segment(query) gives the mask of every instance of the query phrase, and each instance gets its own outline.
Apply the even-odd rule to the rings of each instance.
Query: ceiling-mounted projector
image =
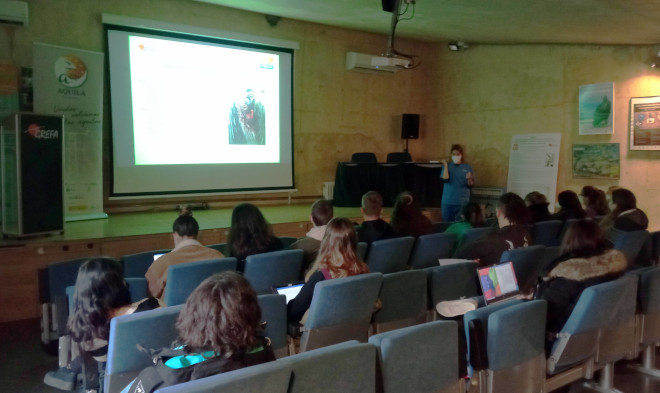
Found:
[[[346,59],[346,69],[349,70],[366,71],[390,73],[394,73],[402,69],[409,68],[412,62],[410,59],[398,57],[389,57],[372,55],[353,52],[347,52]]]

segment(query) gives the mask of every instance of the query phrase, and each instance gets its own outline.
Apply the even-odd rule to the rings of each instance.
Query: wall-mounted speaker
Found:
[[[401,139],[419,139],[419,130],[420,114],[402,114],[402,120]]]

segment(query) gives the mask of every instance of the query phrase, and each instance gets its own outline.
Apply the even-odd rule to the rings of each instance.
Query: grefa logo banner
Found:
[[[24,132],[30,136],[36,139],[59,139],[59,130],[50,130],[43,126],[34,123],[30,123]]]

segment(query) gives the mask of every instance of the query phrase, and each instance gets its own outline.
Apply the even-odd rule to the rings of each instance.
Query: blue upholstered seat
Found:
[[[182,306],[173,306],[112,318],[110,325],[110,332],[104,389],[105,393],[115,393],[119,392],[134,379],[142,369],[152,364],[151,358],[146,354],[139,351],[136,344],[148,349],[159,349],[165,347],[169,347],[178,335],[175,324]]]
[[[83,258],[48,264],[46,268],[45,277],[46,290],[45,303],[54,307],[55,312],[53,314],[50,307],[46,307],[47,311],[42,311],[42,340],[45,343],[60,336],[67,334],[66,329],[66,324],[69,310],[66,291],[67,287],[75,285],[79,268],[88,258]],[[45,337],[50,335],[50,331],[51,323],[48,323],[51,317],[55,317],[51,325],[57,328],[53,332],[55,337]]]
[[[559,236],[564,225],[563,221],[559,220],[549,220],[534,223],[533,230],[533,245],[555,246],[560,244],[560,240]]]
[[[258,301],[261,311],[262,321],[266,322],[265,329],[265,335],[271,339],[271,346],[277,358],[285,357],[288,353],[287,338],[287,315],[286,298],[284,295],[270,294],[258,295]]]
[[[363,261],[367,260],[366,259],[367,252],[368,248],[368,243],[364,242],[358,242],[357,247],[357,253],[359,258]]]
[[[289,364],[292,369],[292,378],[288,393],[376,393],[376,347],[371,344],[363,344],[353,341],[349,341],[325,347],[294,355],[277,361]]]
[[[154,255],[167,253],[171,251],[170,249],[162,249],[160,250],[156,250],[125,255],[121,258],[123,264],[124,274],[125,277],[144,277],[147,271],[153,262],[154,260]]]
[[[655,354],[655,347],[660,341],[660,268],[656,267],[635,271],[639,276],[638,297],[639,301],[637,325],[637,344],[635,348],[636,353],[642,351],[641,364],[635,367],[637,371],[660,378],[660,370],[656,369]]]
[[[649,235],[648,231],[643,230],[627,232],[614,230],[617,232],[614,236],[614,248],[621,251],[626,257],[629,264],[633,264],[648,239]]]
[[[272,293],[272,287],[279,286],[299,281],[301,274],[304,253],[302,249],[292,249],[251,255],[247,257],[244,270],[244,275],[258,294]]]
[[[414,325],[424,322],[427,308],[427,272],[423,270],[408,270],[384,275],[381,290],[380,288],[379,298],[382,302],[383,306],[374,316],[374,329],[376,333],[384,332],[402,327]]]
[[[381,374],[382,392],[387,393],[434,393],[459,392],[459,384],[465,384],[459,379],[458,370],[458,329],[455,321],[435,321],[371,336],[368,341],[377,346]]]
[[[465,297],[474,297],[482,295],[478,279],[477,270],[477,265],[472,262],[465,262],[450,265],[433,267],[424,269],[428,274],[428,280],[429,302],[428,309],[433,310],[433,314],[437,315],[435,311],[435,305],[441,301],[459,299]]]
[[[450,226],[456,222],[450,221],[442,221],[438,222],[432,223],[432,232],[435,233],[443,233]]]
[[[383,279],[383,275],[379,273],[369,273],[359,275],[322,281],[316,284],[307,319],[304,326],[300,344],[301,352],[349,340],[367,341],[371,317],[376,303]]]
[[[208,245],[206,247],[212,248],[226,256],[227,255],[227,251],[226,246],[227,248],[227,243],[218,243],[214,244]]]
[[[473,243],[481,239],[491,233],[495,232],[498,228],[488,227],[482,227],[472,228],[467,231],[461,238],[457,239],[458,245],[456,249],[456,253],[463,249],[470,246]]]
[[[167,273],[167,281],[164,293],[164,303],[171,306],[185,303],[188,297],[197,287],[204,280],[214,274],[226,271],[235,271],[237,262],[236,258],[231,257],[227,258],[221,258],[202,261],[188,262],[169,266]]]
[[[287,249],[291,244],[295,243],[298,239],[299,238],[288,236],[279,236],[278,238],[282,244],[282,248],[285,249]]]
[[[407,269],[408,260],[412,250],[415,241],[414,237],[406,236],[408,237],[402,237],[376,241],[372,242],[369,248],[366,261],[371,272],[391,273]]]
[[[538,274],[542,267],[540,264],[543,253],[546,246],[540,245],[519,248],[503,252],[500,258],[500,263],[507,262],[512,262],[518,283],[522,292],[529,292],[534,289]]]
[[[428,267],[438,266],[438,259],[443,258],[450,258],[453,252],[456,241],[456,235],[452,233],[433,233],[435,234],[424,235],[417,238],[411,255],[409,263],[412,269],[420,269]]]

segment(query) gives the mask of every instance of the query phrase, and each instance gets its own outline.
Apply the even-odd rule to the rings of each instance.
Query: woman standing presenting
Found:
[[[463,205],[469,201],[470,197],[470,192],[469,188],[473,186],[474,182],[474,176],[472,166],[463,162],[463,147],[457,144],[451,145],[451,155],[452,163],[448,163],[447,160],[442,160],[443,168],[441,174],[441,179],[444,184],[441,206],[442,208],[442,219],[445,221],[455,221],[460,218],[456,216],[460,214]]]

